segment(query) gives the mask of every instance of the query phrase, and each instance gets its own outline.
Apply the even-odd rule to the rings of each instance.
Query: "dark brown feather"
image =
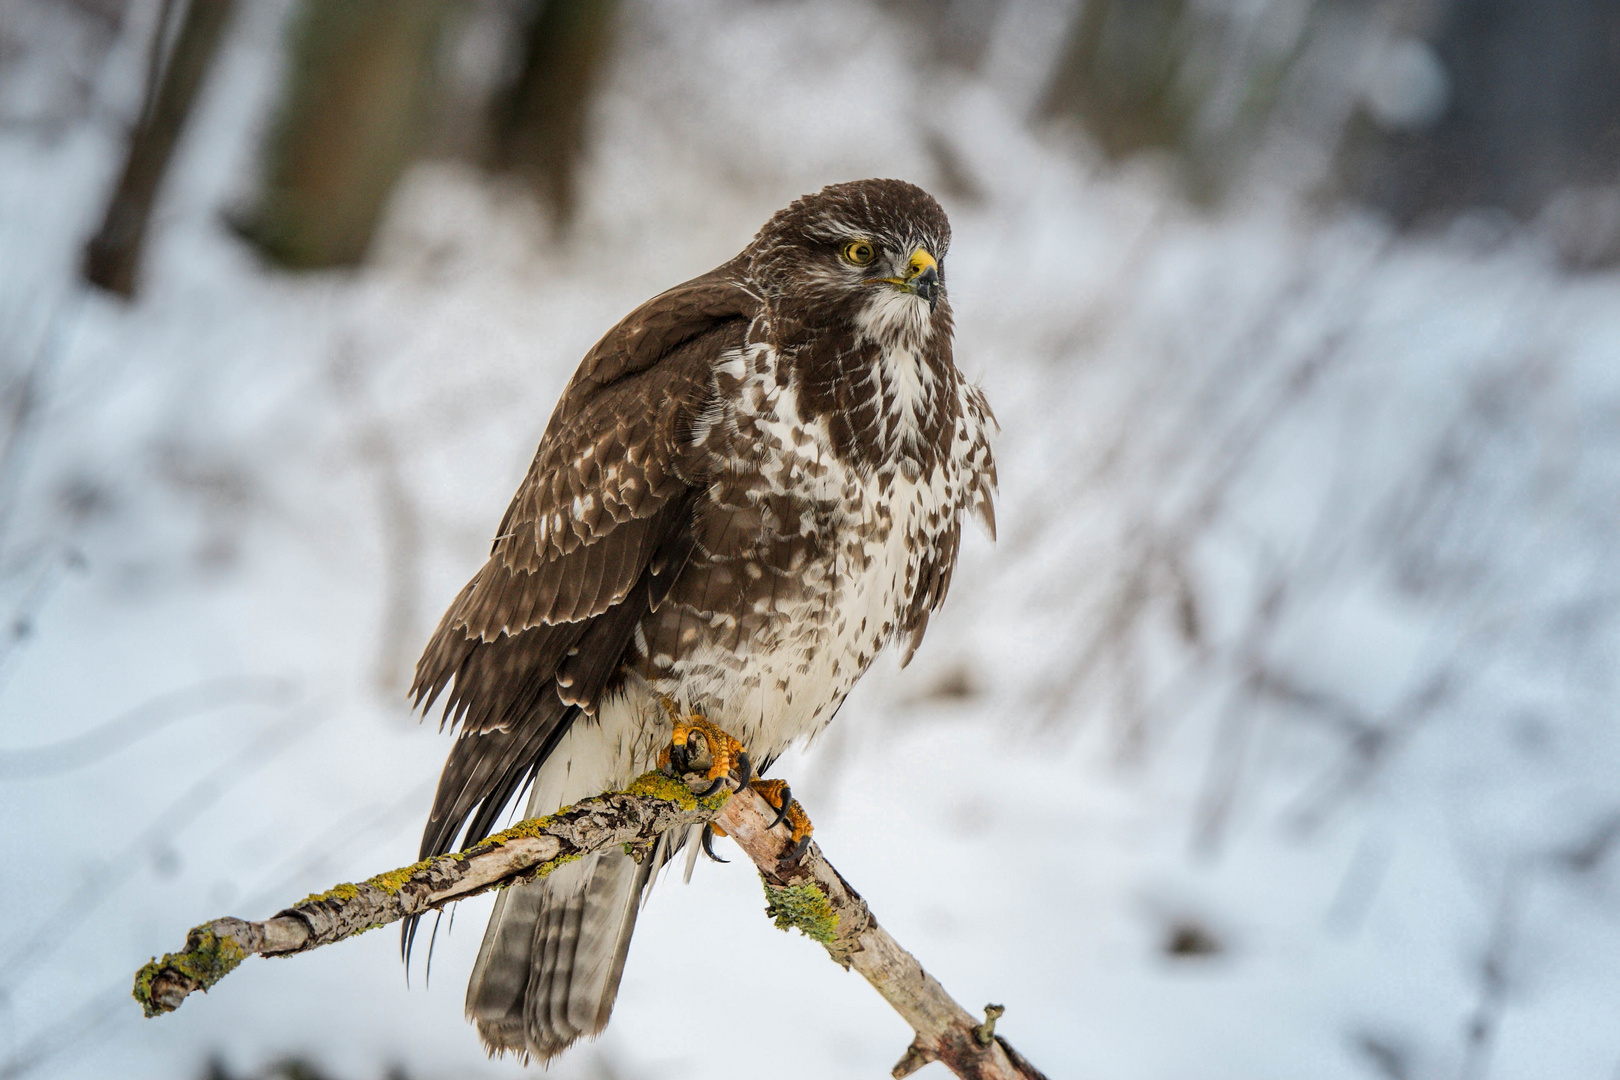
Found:
[[[412,690],[417,705],[428,709],[444,694],[446,720],[463,728],[444,768],[422,844],[423,857],[480,840],[580,714],[612,686],[639,619],[666,590],[692,547],[678,532],[686,527],[697,463],[687,460],[690,428],[713,394],[712,367],[720,355],[739,344],[758,302],[733,283],[725,267],[652,299],[625,319],[593,348],[556,409],[528,474],[504,516],[489,560],[453,603],[421,656]],[[661,556],[657,574],[647,567],[656,552]]]

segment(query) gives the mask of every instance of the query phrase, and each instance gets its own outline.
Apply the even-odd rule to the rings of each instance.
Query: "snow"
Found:
[[[475,567],[566,378],[597,335],[643,298],[729,258],[778,205],[830,181],[890,174],[938,187],[929,134],[949,142],[984,197],[944,196],[955,230],[948,270],[963,368],[982,383],[1001,422],[999,545],[969,529],[952,597],[908,670],[879,665],[818,745],[783,762],[827,852],[896,936],[966,1005],[1006,1004],[999,1030],[1053,1078],[1612,1076],[1620,1062],[1620,729],[1613,723],[1620,465],[1620,284],[1613,275],[1565,276],[1536,232],[1463,224],[1443,235],[1403,237],[1354,209],[1325,211],[1260,181],[1219,213],[1189,209],[1150,163],[1104,167],[1066,136],[1024,122],[1033,82],[1015,56],[1043,33],[1039,5],[1016,5],[980,77],[942,69],[886,10],[855,2],[757,5],[707,0],[675,9],[637,4],[603,101],[579,229],[556,245],[525,194],[449,162],[419,164],[400,188],[372,264],[361,272],[286,276],[264,268],[219,225],[248,183],[285,5],[246,7],[159,207],[140,302],[128,307],[74,290],[70,273],[114,168],[140,47],[134,22],[94,78],[101,111],[56,130],[0,129],[0,356],[8,386],[36,366],[40,400],[0,478],[0,600],[17,634],[0,642],[0,912],[0,1076],[197,1076],[216,1053],[238,1074],[298,1053],[336,1078],[518,1076],[521,1066],[485,1060],[459,1006],[489,900],[465,904],[408,986],[388,931],[287,961],[253,961],[172,1016],[145,1022],[126,994],[135,967],[217,914],[263,917],[305,893],[410,861],[447,741],[407,714],[402,684],[438,613]],[[765,919],[755,876],[735,861],[661,884],[639,926],[612,1027],[553,1068],[558,1076],[880,1075],[902,1054],[908,1033],[868,987]],[[81,751],[48,770],[25,752],[88,734]],[[1167,955],[1177,927],[1209,936],[1212,955]],[[38,81],[0,93],[9,110],[39,100]]]

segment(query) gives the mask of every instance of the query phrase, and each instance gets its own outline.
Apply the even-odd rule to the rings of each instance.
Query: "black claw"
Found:
[[[744,751],[739,754],[737,765],[737,790],[740,790],[748,785],[753,776],[752,764],[748,754]]]
[[[728,863],[729,860],[718,857],[712,849],[713,829],[711,824],[705,824],[702,830],[700,840],[701,848],[705,855],[711,860],[718,863]]]
[[[782,861],[792,864],[796,864],[806,852],[811,841],[811,836],[807,834],[803,837],[782,857]]]
[[[790,786],[784,785],[781,791],[782,801],[775,818],[768,827],[772,829],[786,820],[793,800]]]
[[[714,780],[707,788],[700,792],[696,793],[696,798],[706,798],[716,793],[725,784],[725,778],[721,777]]]
[[[676,777],[682,776],[688,771],[689,761],[688,750],[683,746],[672,746],[670,750],[669,767],[671,776]]]

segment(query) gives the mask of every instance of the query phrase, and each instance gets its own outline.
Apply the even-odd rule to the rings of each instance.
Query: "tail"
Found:
[[[544,1063],[583,1036],[596,1035],[606,1026],[615,1001],[640,903],[659,859],[651,854],[638,863],[621,851],[611,849],[559,867],[541,881],[505,889],[496,903],[469,983],[466,1011],[492,1056],[512,1052]]]

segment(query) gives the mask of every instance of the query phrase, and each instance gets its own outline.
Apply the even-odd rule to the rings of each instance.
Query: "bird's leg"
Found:
[[[691,772],[701,772],[710,783],[698,796],[705,797],[714,793],[729,780],[739,789],[748,783],[753,776],[752,764],[744,745],[699,714],[680,715],[671,702],[665,701],[665,709],[670,712],[673,725],[671,742],[660,754],[658,763],[661,770],[672,776],[681,776]]]
[[[778,812],[770,827],[785,824],[789,830],[791,846],[782,857],[782,862],[795,863],[809,846],[813,826],[801,804],[792,798],[791,789],[784,779],[757,779],[750,782],[750,787]],[[723,828],[711,822],[710,827],[715,835],[726,836]]]
[[[743,744],[697,713],[683,714],[671,699],[664,698],[662,704],[673,725],[671,743],[660,752],[658,767],[667,775],[679,777],[696,771],[711,783],[698,795],[706,798],[729,780],[740,790],[745,785],[751,787],[778,812],[770,826],[787,825],[791,846],[783,857],[784,861],[796,862],[808,847],[814,828],[801,804],[794,800],[788,782],[778,779],[754,779],[751,762]],[[713,858],[710,835],[727,836],[722,826],[711,822],[704,828],[703,849]]]

